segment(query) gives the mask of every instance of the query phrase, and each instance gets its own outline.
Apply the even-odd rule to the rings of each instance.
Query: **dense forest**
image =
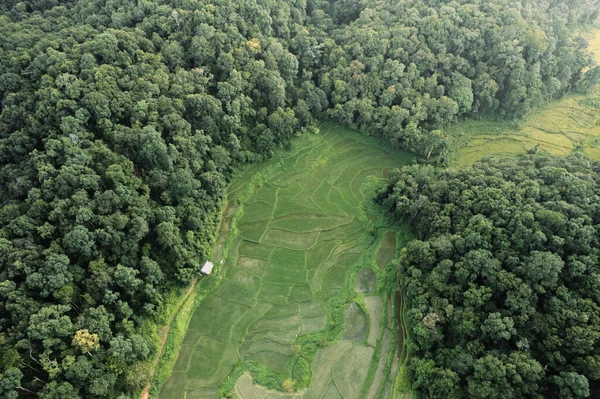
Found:
[[[526,156],[516,162],[512,159],[482,161],[469,169],[437,171],[430,166],[414,166],[392,172],[388,184],[378,193],[378,199],[397,219],[408,221],[420,238],[410,243],[403,253],[400,263],[401,286],[407,301],[406,322],[409,327],[410,345],[410,371],[414,387],[422,398],[580,398],[600,396],[600,263],[600,163],[576,156],[567,159],[542,156]]]
[[[494,114],[517,119],[545,101],[575,90],[585,91],[594,86],[600,74],[573,27],[593,21],[599,14],[594,1],[461,0],[457,1],[293,0],[228,1],[224,0],[4,0],[0,6],[0,278],[0,397],[114,398],[145,386],[149,375],[135,366],[155,355],[156,349],[141,330],[142,323],[160,313],[166,291],[190,283],[200,262],[210,256],[226,185],[233,173],[243,165],[269,157],[278,146],[288,146],[295,135],[317,131],[317,119],[333,119],[369,135],[380,136],[427,159],[443,162],[449,150],[443,128],[462,115]],[[560,387],[593,379],[565,353],[565,360],[555,359],[553,383]],[[590,208],[565,212],[583,226],[590,221]],[[447,373],[450,381],[467,375]],[[566,362],[578,371],[565,370]]]

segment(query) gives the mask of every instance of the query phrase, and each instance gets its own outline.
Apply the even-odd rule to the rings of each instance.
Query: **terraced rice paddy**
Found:
[[[160,393],[160,398],[217,398],[232,391],[242,399],[267,398],[388,398],[398,368],[397,327],[393,319],[391,297],[381,291],[389,262],[410,237],[405,231],[391,231],[381,215],[377,215],[371,202],[374,177],[382,177],[387,169],[404,165],[411,159],[408,155],[386,149],[378,143],[333,125],[323,125],[320,135],[308,135],[296,140],[294,151],[283,151],[267,162],[252,167],[240,175],[230,186],[227,197],[229,204],[225,211],[227,226],[221,226],[218,249],[214,257],[221,279],[197,307],[172,374]],[[292,393],[282,393],[284,385],[289,389],[290,383],[295,385]]]
[[[468,120],[452,126],[448,131],[451,137],[467,143],[453,154],[454,163],[458,165],[469,165],[489,155],[502,156],[511,156],[525,154],[536,147],[540,150],[556,155],[568,155],[576,151],[582,151],[591,158],[600,159],[600,89],[591,95],[573,94],[547,104],[531,113],[521,125],[508,122],[485,119],[481,120]],[[595,54],[596,61],[600,63],[600,30],[595,30],[584,35],[588,39],[590,51]]]

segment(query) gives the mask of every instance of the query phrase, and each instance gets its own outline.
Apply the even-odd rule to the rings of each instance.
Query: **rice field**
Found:
[[[564,156],[579,151],[594,159],[600,159],[600,88],[590,95],[572,94],[558,100],[550,102],[533,112],[523,121],[518,123],[492,119],[468,120],[458,123],[447,130],[455,145],[456,149],[452,155],[452,163],[456,165],[469,165],[487,156],[510,156],[521,155],[534,150]],[[600,29],[584,34],[588,41],[590,51],[594,53],[597,62],[600,62]]]
[[[390,230],[389,223],[371,202],[378,178],[382,178],[387,170],[404,165],[411,161],[410,155],[388,149],[378,141],[369,139],[335,125],[323,124],[320,134],[306,135],[297,139],[293,150],[280,152],[270,160],[250,168],[233,181],[227,194],[226,225],[221,227],[218,240],[220,245],[214,256],[220,281],[198,305],[171,376],[160,393],[160,399],[217,398],[232,394],[242,399],[259,398],[386,398],[391,396],[390,382],[396,378],[392,363],[397,356],[397,328],[393,326],[390,297],[382,288],[392,268],[390,262],[397,252],[411,237],[404,229]]]

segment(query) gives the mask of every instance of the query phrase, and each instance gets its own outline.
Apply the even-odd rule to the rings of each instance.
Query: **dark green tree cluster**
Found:
[[[0,17],[0,193],[0,398],[39,395],[43,399],[113,398],[144,386],[149,376],[138,366],[157,351],[139,329],[144,320],[156,316],[168,288],[189,283],[197,271],[199,263],[210,255],[227,179],[236,167],[269,156],[274,148],[312,124],[312,109],[296,97],[305,90],[313,93],[319,103],[325,96],[309,82],[296,90],[293,85],[298,65],[295,57],[273,36],[273,30],[294,26],[289,10],[279,5],[278,11],[250,2],[207,5],[196,1],[167,5],[160,2],[100,1],[73,2],[37,1],[18,3]]]
[[[396,217],[410,223],[420,240],[412,241],[403,252],[399,263],[401,284],[407,303],[406,320],[410,338],[410,373],[415,389],[424,398],[582,398],[600,397],[600,164],[576,155],[567,159],[541,156],[529,156],[521,159],[487,160],[466,169],[437,171],[430,166],[414,166],[392,172],[389,181],[378,194],[378,201]]]
[[[509,118],[520,118],[545,101],[565,94],[575,89],[584,91],[595,86],[598,70],[584,77],[580,71],[592,63],[584,40],[573,38],[573,25],[593,22],[598,15],[598,6],[590,2],[557,0],[541,2],[506,0],[443,0],[375,1],[344,0],[332,2],[322,1],[309,18],[310,32],[316,39],[314,49],[324,53],[320,61],[305,62],[306,50],[296,48],[302,69],[318,69],[318,86],[327,93],[330,105],[326,115],[340,122],[372,135],[384,137],[400,147],[428,158],[447,156],[447,142],[443,129],[461,115],[499,114]]]
[[[148,375],[137,367],[157,351],[140,330],[143,321],[156,316],[168,289],[188,283],[196,273],[199,262],[209,256],[226,183],[236,168],[268,157],[297,134],[313,130],[317,117],[329,117],[430,158],[445,155],[446,141],[442,129],[458,115],[502,111],[508,115],[522,115],[539,102],[571,90],[592,88],[598,73],[581,74],[591,63],[584,41],[574,39],[571,26],[594,18],[594,1],[554,1],[532,4],[527,1],[448,1],[184,0],[8,0],[0,2],[0,289],[0,396],[38,395],[43,398],[112,398],[143,386]]]

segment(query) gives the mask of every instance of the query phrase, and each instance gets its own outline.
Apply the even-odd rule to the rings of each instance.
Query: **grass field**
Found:
[[[449,128],[448,133],[453,143],[452,163],[456,165],[469,165],[487,156],[511,156],[525,154],[536,147],[541,151],[556,155],[568,155],[576,151],[581,151],[592,158],[600,160],[600,88],[591,95],[571,94],[559,100],[553,101],[532,112],[525,120],[518,123],[501,120],[483,119],[462,121]],[[594,53],[597,62],[600,62],[600,28],[589,32],[584,35],[588,39],[590,51]]]
[[[406,164],[413,158],[407,154],[389,150],[378,141],[369,139],[335,125],[324,124],[320,134],[302,136],[295,141],[293,150],[279,152],[273,159],[251,167],[232,182],[227,197],[227,225],[221,227],[215,259],[221,279],[197,306],[172,373],[160,393],[160,399],[217,398],[232,394],[241,398],[343,398],[382,397],[388,382],[395,379],[390,366],[397,343],[397,334],[393,334],[388,321],[390,298],[385,291],[393,274],[389,262],[410,237],[403,229],[390,231],[389,223],[372,205],[373,189],[386,170]]]

